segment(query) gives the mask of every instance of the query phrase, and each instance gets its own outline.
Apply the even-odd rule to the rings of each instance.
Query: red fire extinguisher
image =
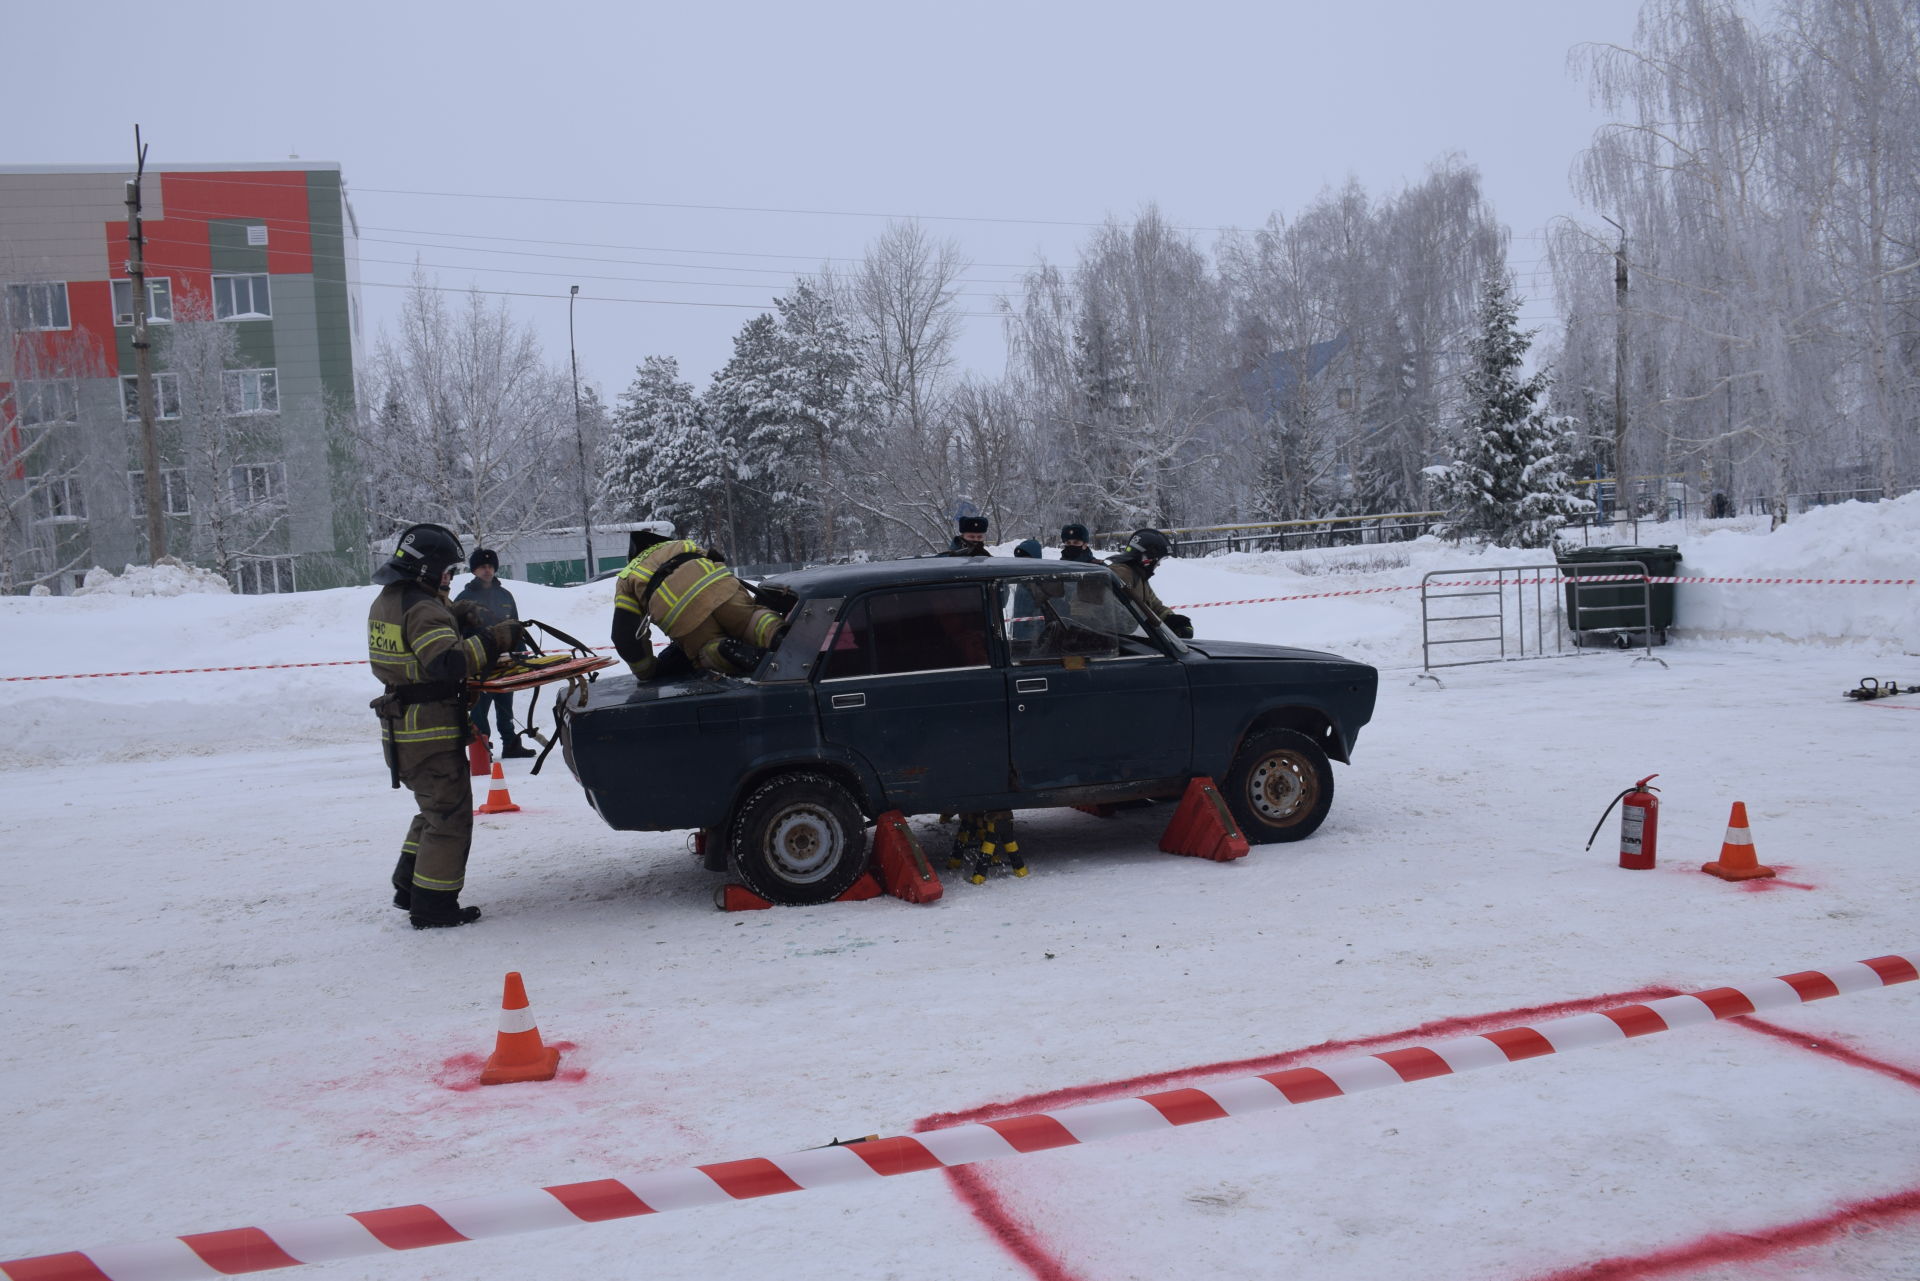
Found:
[[[1645,777],[1615,797],[1603,813],[1585,847],[1590,849],[1605,819],[1615,805],[1623,801],[1619,861],[1620,868],[1635,870],[1653,869],[1656,861],[1657,829],[1659,802],[1655,793],[1659,790],[1646,786],[1657,774]]]

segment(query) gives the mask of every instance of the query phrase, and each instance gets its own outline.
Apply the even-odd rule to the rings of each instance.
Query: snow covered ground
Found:
[[[469,930],[414,933],[381,888],[410,805],[384,785],[361,666],[0,684],[6,799],[0,868],[1,1258],[768,1154],[1063,1092],[1076,1101],[1319,1061],[1440,1039],[1443,1019],[1483,1031],[1668,988],[1685,990],[1920,947],[1913,860],[1920,697],[1859,706],[1838,697],[1862,675],[1920,681],[1920,588],[1683,587],[1667,668],[1619,654],[1455,669],[1420,685],[1416,591],[1195,610],[1200,634],[1333,648],[1382,666],[1381,702],[1317,836],[1224,865],[1156,854],[1161,814],[1040,813],[1018,824],[1034,875],[949,888],[928,908],[891,901],[722,915],[683,834],[614,834],[598,822],[563,769],[509,776],[521,813],[480,819],[467,896],[489,914]],[[1920,1277],[1920,984],[1242,1120],[886,1182],[321,1267],[337,1278],[587,1276],[723,1278],[1613,1277]],[[0,600],[0,676],[358,658],[365,590],[276,597],[104,595]],[[1920,499],[1815,512],[1777,533],[1675,531],[1688,575],[1915,577]],[[1428,544],[1176,562],[1159,581],[1173,605],[1415,583],[1423,572],[1529,559]],[[507,969],[524,972],[543,1033],[570,1046],[555,1084],[472,1089]],[[1590,853],[1580,848],[1608,798],[1656,770],[1664,788],[1657,870],[1614,867],[1611,820]],[[1747,801],[1759,854],[1780,878],[1742,888],[1705,876],[1735,799]],[[585,636],[603,635],[608,586],[563,591],[514,584],[524,612]]]

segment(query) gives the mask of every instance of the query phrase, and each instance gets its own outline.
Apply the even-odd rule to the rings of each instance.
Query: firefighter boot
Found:
[[[477,906],[460,906],[457,891],[432,890],[416,887],[412,889],[410,915],[414,929],[444,928],[455,927],[475,922],[481,917],[481,911]]]
[[[399,857],[391,878],[391,883],[394,889],[393,906],[401,910],[410,910],[412,902],[412,884],[415,862],[415,854],[411,852],[404,852]]]
[[[503,749],[501,755],[503,759],[530,758],[537,754],[524,746],[519,734],[502,730]]]
[[[1029,869],[1021,853],[1018,841],[1010,836],[1002,843],[1001,850],[1007,864],[1015,877],[1025,878],[1029,873]],[[1011,815],[1008,822],[1011,830]]]

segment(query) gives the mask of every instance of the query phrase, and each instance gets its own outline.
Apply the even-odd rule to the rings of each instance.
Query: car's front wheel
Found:
[[[775,904],[806,905],[832,901],[852,886],[867,866],[868,851],[864,817],[846,788],[829,777],[811,772],[777,776],[754,789],[740,806],[730,829],[729,853],[734,874],[750,890]]]
[[[1334,783],[1330,762],[1322,749],[1309,737],[1295,730],[1276,728],[1255,732],[1243,742],[1229,769],[1223,789],[1230,809],[1251,844],[1295,841],[1309,836],[1321,825],[1332,803]]]

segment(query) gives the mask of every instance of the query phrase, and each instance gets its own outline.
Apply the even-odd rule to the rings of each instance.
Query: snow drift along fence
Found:
[[[1363,1057],[1216,1083],[847,1145],[585,1182],[189,1235],[144,1244],[109,1247],[0,1262],[9,1281],[188,1281],[380,1254],[855,1183],[1233,1117],[1633,1038],[1920,979],[1920,949],[1896,954]]]

